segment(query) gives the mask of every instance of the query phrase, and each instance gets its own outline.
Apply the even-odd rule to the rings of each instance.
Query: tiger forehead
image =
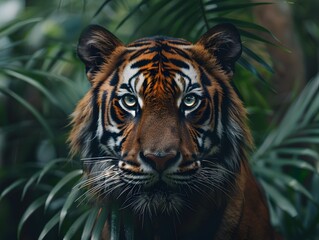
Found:
[[[139,39],[127,45],[127,47],[139,47],[149,45],[167,45],[183,47],[184,45],[184,47],[192,45],[193,44],[184,39],[178,38],[169,37],[165,36],[155,36],[153,37],[147,37]]]
[[[160,78],[162,74],[164,77],[171,76],[177,70],[181,68],[189,68],[187,62],[191,60],[188,50],[192,44],[182,39],[178,39],[165,37],[155,37],[151,38],[144,38],[136,41],[132,43],[127,46],[128,55],[128,62],[134,61],[134,64],[132,64],[132,68],[138,68],[142,70],[147,70],[152,76],[159,75]]]
[[[126,46],[126,55],[124,63],[123,78],[123,83],[127,85],[136,92],[144,95],[156,95],[161,94],[165,95],[170,94],[176,95],[185,90],[185,85],[193,83],[197,79],[196,66],[193,62],[190,49],[193,47],[192,43],[182,39],[163,37],[153,37],[140,39]]]

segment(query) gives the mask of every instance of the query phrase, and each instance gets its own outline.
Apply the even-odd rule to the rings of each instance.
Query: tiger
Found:
[[[119,214],[124,213],[133,219],[134,239],[214,239],[220,240],[235,239],[264,240],[280,238],[271,225],[268,207],[263,191],[253,175],[248,163],[249,155],[253,148],[253,140],[248,126],[247,113],[232,83],[236,63],[242,52],[242,45],[239,30],[231,23],[222,23],[213,27],[200,37],[195,44],[180,38],[160,36],[142,38],[125,45],[113,34],[100,25],[89,25],[80,36],[77,48],[79,59],[84,63],[87,77],[91,87],[75,108],[71,122],[72,127],[69,137],[70,151],[73,155],[80,155],[83,163],[84,175],[83,185],[89,196],[105,206],[116,203],[119,207]],[[111,221],[109,216],[105,223],[102,239],[112,239],[110,228]],[[126,240],[126,231],[119,229],[118,237]],[[120,229],[125,229],[123,218],[120,223]]]

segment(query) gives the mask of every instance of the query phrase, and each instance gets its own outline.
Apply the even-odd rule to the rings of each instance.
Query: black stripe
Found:
[[[213,97],[214,111],[214,132],[218,133],[217,132],[218,126],[219,112],[219,108],[218,110],[219,104],[219,95],[217,91],[216,91]]]
[[[172,63],[177,66],[181,68],[188,69],[189,69],[189,65],[187,64],[183,61],[176,59],[170,59],[171,63]]]
[[[98,106],[98,94],[100,90],[100,89],[104,82],[102,81],[100,82],[99,82],[97,86],[93,89],[92,94],[93,95],[92,97],[91,104],[93,109],[92,110],[92,120],[91,124],[89,128],[89,132],[91,133],[91,136],[95,136],[97,128],[99,111]],[[94,156],[98,156],[99,152],[98,144],[97,139],[92,137],[92,139],[89,139],[90,141],[90,148],[89,150],[91,155]],[[89,140],[87,139],[85,139],[85,141]]]
[[[220,163],[235,172],[239,171],[240,163],[240,156],[235,156],[238,158],[234,159],[230,159],[230,157],[233,153],[235,150],[234,148],[239,146],[234,146],[231,141],[230,138],[231,137],[228,130],[227,129],[229,126],[229,110],[232,104],[232,102],[230,98],[230,92],[228,88],[224,82],[222,80],[215,77],[218,83],[221,87],[223,91],[223,96],[221,104],[221,121],[225,130],[222,135],[221,142],[221,148],[220,155],[221,153],[220,159],[222,160]],[[239,161],[237,162],[228,162],[224,161],[227,159],[229,161]],[[235,168],[231,167],[235,166]]]
[[[207,75],[202,69],[201,67],[200,69],[201,81],[203,85],[207,86],[211,86],[211,84],[212,84],[210,79],[209,79]]]
[[[181,56],[187,59],[190,59],[189,55],[184,51],[180,49],[176,48],[173,48],[174,51]]]
[[[150,63],[151,61],[152,60],[145,59],[143,60],[138,61],[133,64],[132,64],[131,68],[139,68],[144,66]]]
[[[199,105],[201,106],[198,106],[199,109],[205,107],[205,109],[202,113],[201,118],[198,120],[196,124],[197,124],[201,125],[205,123],[205,121],[211,117],[211,111],[210,106],[208,106],[204,105],[204,102],[203,102]],[[196,113],[196,110],[195,111]]]
[[[196,88],[201,88],[200,84],[199,83],[195,83],[191,85],[188,85],[187,89],[186,87],[186,92],[190,92],[192,90]]]
[[[110,85],[113,86],[117,85],[119,81],[119,75],[118,71],[119,70],[115,71],[112,78],[110,82]]]
[[[131,61],[143,54],[145,51],[144,47],[143,49],[139,50],[132,55],[130,56],[129,61]]]
[[[105,129],[105,117],[106,103],[107,93],[108,92],[104,91],[102,97],[102,102],[101,109],[102,113],[101,111],[102,121],[103,133],[104,135]]]
[[[140,47],[145,46],[150,44],[150,41],[147,39],[140,39],[138,40],[137,40],[134,42],[128,45],[129,49],[131,47]]]

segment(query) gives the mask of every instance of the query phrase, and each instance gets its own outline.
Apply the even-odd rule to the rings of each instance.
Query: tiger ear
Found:
[[[107,62],[111,55],[117,47],[123,45],[121,41],[106,29],[100,26],[96,25],[89,25],[82,33],[79,39],[79,42],[77,48],[77,53],[79,57],[85,65],[87,74],[89,80],[92,80],[96,72],[99,71],[102,65]]]
[[[201,37],[197,43],[201,45],[210,53],[217,58],[219,63],[226,72],[232,74],[234,69],[234,65],[241,55],[242,51],[242,46],[239,32],[235,26],[229,23],[223,23],[216,26],[212,28]]]

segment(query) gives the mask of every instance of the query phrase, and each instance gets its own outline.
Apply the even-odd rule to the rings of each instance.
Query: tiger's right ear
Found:
[[[105,63],[107,63],[109,58],[116,48],[123,45],[121,41],[106,29],[100,26],[96,25],[89,25],[81,34],[77,48],[77,53],[80,59],[85,63],[87,76],[90,81],[93,79],[95,73],[100,70],[101,66]]]

